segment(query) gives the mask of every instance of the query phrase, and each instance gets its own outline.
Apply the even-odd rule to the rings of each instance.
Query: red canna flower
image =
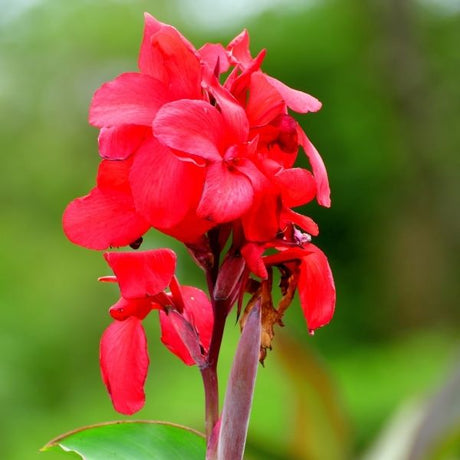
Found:
[[[89,122],[99,129],[98,146],[101,160],[95,186],[88,195],[76,199],[67,206],[63,218],[64,232],[72,242],[96,250],[129,245],[136,250],[140,245],[144,234],[152,227],[172,236],[185,244],[197,265],[204,269],[210,297],[196,287],[181,285],[175,276],[176,254],[168,249],[133,252],[112,252],[103,254],[114,275],[99,279],[118,283],[121,296],[109,309],[112,322],[103,333],[100,344],[100,365],[102,377],[115,409],[128,416],[141,409],[145,402],[144,388],[149,365],[147,342],[143,322],[153,309],[158,311],[162,344],[187,365],[197,365],[202,375],[206,399],[207,454],[226,452],[224,447],[237,423],[242,444],[237,449],[242,454],[254,384],[257,358],[263,363],[274,336],[275,325],[282,325],[283,316],[297,292],[310,334],[331,320],[335,307],[335,285],[326,255],[310,241],[320,232],[314,220],[292,210],[315,200],[322,206],[330,206],[329,181],[322,158],[291,113],[317,112],[322,104],[312,95],[293,89],[262,71],[265,49],[253,58],[249,48],[249,35],[245,30],[226,46],[208,43],[198,50],[173,27],[145,14],[145,24],[138,62],[139,71],[124,73],[101,86],[94,94],[89,111]],[[236,303],[241,326],[245,328],[236,356],[222,417],[218,413],[217,362],[227,316]],[[310,170],[294,166],[300,149],[308,158]],[[274,269],[279,271],[280,297],[273,296]],[[244,294],[252,296],[243,311]]]
[[[162,333],[162,341],[168,349],[189,365],[202,363],[210,342],[213,321],[211,304],[205,294],[197,288],[179,285],[174,276],[176,257],[173,251],[165,248],[143,252],[127,253],[106,253],[105,258],[115,274],[115,277],[103,277],[100,281],[117,281],[120,287],[121,297],[109,310],[114,321],[103,333],[100,346],[100,361],[102,377],[116,410],[125,414],[133,414],[142,408],[145,402],[144,385],[146,379],[149,363],[146,337],[142,322],[153,309],[160,310],[160,322]],[[171,292],[167,294],[164,290],[170,285]]]
[[[326,257],[321,250],[309,242],[310,236],[299,232],[294,229],[295,237],[298,241],[297,246],[288,247],[289,241],[280,242],[277,248],[278,253],[262,257],[265,247],[251,243],[242,248],[242,253],[250,270],[262,278],[260,282],[250,279],[247,271],[239,297],[238,312],[241,312],[241,305],[244,289],[252,295],[240,320],[242,328],[246,323],[249,314],[256,305],[260,305],[261,311],[261,339],[259,360],[263,363],[267,354],[267,350],[271,349],[275,325],[283,325],[283,315],[292,302],[295,292],[299,292],[300,302],[309,332],[312,336],[316,329],[325,325],[331,320],[334,312],[336,295],[332,274]],[[281,296],[275,308],[272,293],[273,280],[273,266],[280,271],[280,280],[279,284]]]
[[[288,268],[292,272],[297,272],[296,286],[299,292],[300,302],[309,331],[312,332],[330,322],[334,313],[336,296],[335,288],[332,273],[326,256],[319,248],[311,243],[307,243],[302,247],[289,249],[281,251],[274,255],[265,256],[263,259],[265,266],[283,266]]]
[[[98,146],[101,160],[95,186],[88,195],[72,201],[63,213],[64,232],[72,242],[96,250],[129,245],[135,250],[141,245],[143,234],[153,227],[183,242],[196,263],[205,272],[210,298],[197,287],[181,285],[175,276],[176,254],[169,249],[105,253],[104,257],[115,275],[99,279],[118,283],[121,297],[109,310],[112,322],[103,333],[100,344],[100,365],[102,377],[115,409],[128,416],[141,409],[145,402],[144,388],[149,365],[147,342],[143,322],[153,309],[158,311],[162,344],[187,365],[197,365],[202,375],[206,399],[206,427],[209,456],[221,451],[237,423],[243,442],[237,449],[242,455],[250,404],[244,409],[228,409],[251,401],[258,355],[262,364],[273,340],[275,325],[282,325],[283,315],[298,292],[303,313],[310,333],[327,324],[333,316],[336,296],[332,274],[326,255],[310,241],[320,232],[314,220],[292,210],[315,200],[322,206],[330,206],[329,181],[322,158],[291,113],[317,112],[322,104],[311,95],[291,88],[262,70],[265,49],[253,58],[249,48],[249,35],[245,30],[226,46],[208,43],[198,50],[174,28],[146,14],[137,72],[127,72],[102,85],[94,94],[89,111],[89,122],[99,129]],[[236,356],[222,417],[218,413],[217,362],[227,316],[236,303],[241,326],[245,328]],[[308,158],[310,170],[294,166],[300,149]],[[273,295],[275,269],[279,271],[280,296]],[[251,296],[243,311],[243,301],[246,294]]]
[[[241,252],[246,262],[249,271],[261,278],[262,284],[267,281],[271,286],[270,273],[272,267],[279,268],[281,275],[288,279],[289,287],[292,291],[291,296],[285,303],[280,312],[280,318],[291,301],[294,291],[298,290],[302,309],[310,332],[329,323],[334,313],[336,296],[333,276],[326,256],[318,247],[311,243],[311,235],[317,235],[318,231],[316,224],[310,219],[291,212],[284,214],[286,226],[282,236],[264,244],[248,243],[242,247]],[[305,218],[303,222],[297,221],[311,233],[304,233],[297,229],[294,224],[286,219],[297,216]],[[262,256],[267,248],[275,248],[278,252],[268,255]],[[286,291],[287,287],[281,289]]]

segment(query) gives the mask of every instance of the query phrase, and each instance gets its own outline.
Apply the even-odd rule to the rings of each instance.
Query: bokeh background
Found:
[[[315,95],[325,104],[319,113],[297,117],[325,160],[331,181],[333,205],[328,211],[311,204],[304,211],[319,221],[321,233],[316,242],[328,255],[335,277],[339,301],[333,322],[310,338],[297,303],[288,310],[285,329],[277,333],[272,352],[259,372],[248,442],[248,458],[298,460],[460,458],[459,287],[460,4],[456,1],[414,0],[278,0],[225,1],[217,0],[0,0],[0,145],[1,149],[0,336],[0,459],[68,458],[59,454],[38,453],[38,449],[55,435],[82,425],[123,418],[114,412],[100,379],[98,364],[98,339],[110,320],[106,310],[117,299],[116,287],[96,283],[97,276],[110,273],[100,254],[70,245],[61,231],[61,216],[67,202],[92,188],[98,163],[96,130],[87,124],[87,110],[92,94],[100,84],[125,71],[135,71],[145,11],[179,28],[198,47],[207,41],[229,42],[244,26],[250,30],[252,53],[268,48],[264,70],[292,86]],[[146,323],[152,363],[146,388],[147,404],[136,418],[168,420],[203,430],[203,399],[199,371],[184,366],[161,346],[154,314]],[[172,246],[179,254],[179,278],[185,283],[203,285],[201,274],[181,247],[166,237],[151,231],[144,247]],[[222,393],[239,331],[230,318],[221,361]]]

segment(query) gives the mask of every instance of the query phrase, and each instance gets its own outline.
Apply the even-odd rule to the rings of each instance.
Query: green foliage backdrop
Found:
[[[37,459],[39,447],[55,435],[81,425],[120,418],[111,407],[100,379],[98,365],[98,339],[109,321],[107,310],[117,297],[115,287],[97,284],[96,278],[108,272],[100,254],[72,246],[63,236],[60,224],[63,209],[70,200],[86,193],[93,185],[98,160],[95,129],[87,125],[87,109],[92,93],[100,84],[125,71],[135,71],[144,10],[176,26],[198,46],[207,41],[228,41],[245,26],[250,30],[253,52],[268,48],[265,71],[317,97],[325,104],[321,112],[298,118],[327,163],[333,194],[333,208],[327,211],[311,205],[305,212],[317,220],[322,231],[317,243],[328,255],[335,275],[338,294],[337,312],[332,324],[309,337],[299,308],[292,307],[286,318],[286,334],[297,340],[289,359],[307,352],[305,367],[293,376],[277,342],[258,378],[249,441],[254,458],[286,458],[282,447],[288,443],[292,458],[320,458],[322,445],[331,459],[356,457],[369,449],[388,419],[405,401],[423,399],[445,380],[455,366],[458,338],[459,263],[458,162],[460,99],[460,12],[441,2],[330,0],[287,9],[282,3],[243,22],[221,21],[226,27],[195,23],[184,11],[191,1],[99,0],[17,2],[1,0],[0,37],[0,144],[1,148],[0,347],[0,457],[9,460]],[[202,393],[198,371],[184,366],[160,346],[156,323],[148,323],[152,363],[146,389],[147,403],[138,418],[168,420],[203,430]],[[316,433],[309,442],[321,451],[318,457],[297,446],[295,403],[300,398],[311,412],[305,430],[312,434],[312,424],[321,426],[322,409],[311,403],[323,388],[325,401],[337,403],[334,446],[318,441],[330,427]],[[167,237],[151,232],[145,247],[172,246],[180,255],[180,279],[199,284],[201,273],[187,260],[186,252]],[[230,322],[221,362],[224,384],[239,330]],[[319,381],[311,399],[308,392],[319,365],[333,386]]]

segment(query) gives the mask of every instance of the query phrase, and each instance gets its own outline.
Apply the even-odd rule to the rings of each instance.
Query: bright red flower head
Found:
[[[102,166],[110,188],[102,194],[100,183],[88,196],[74,201],[66,212],[64,223],[66,233],[73,242],[96,249],[129,244],[131,235],[139,236],[152,226],[187,243],[195,243],[213,226],[241,219],[246,238],[251,241],[263,241],[272,238],[281,229],[280,222],[282,209],[304,204],[316,197],[319,203],[326,206],[330,204],[328,179],[321,157],[296,122],[288,113],[288,109],[303,113],[318,110],[322,105],[311,95],[292,89],[260,70],[265,50],[253,59],[249,50],[249,36],[245,30],[225,48],[219,44],[206,44],[199,51],[174,28],[146,14],[144,33],[139,55],[139,72],[124,73],[102,86],[94,95],[90,109],[90,123],[100,128],[99,147],[101,156],[111,162],[124,162],[122,180],[115,176],[115,182],[122,182],[122,189],[111,185],[110,170],[118,167]],[[311,162],[313,173],[293,167],[300,145]],[[233,69],[223,85],[217,78],[229,68]],[[98,221],[99,225],[83,225]]]
[[[275,323],[280,325],[283,314],[297,291],[310,332],[326,324],[332,317],[335,304],[335,287],[327,258],[310,240],[319,233],[316,223],[292,209],[315,200],[321,205],[330,206],[328,177],[322,158],[290,112],[306,113],[318,111],[322,104],[309,94],[293,89],[262,71],[265,49],[253,58],[249,49],[249,35],[245,30],[226,46],[207,43],[198,50],[174,28],[146,14],[137,72],[127,72],[104,84],[94,93],[89,112],[89,122],[100,129],[98,143],[101,161],[95,187],[85,196],[72,201],[65,210],[63,224],[66,235],[74,243],[96,250],[129,245],[137,249],[145,232],[153,227],[185,243],[198,265],[205,270],[212,301],[198,288],[180,285],[175,276],[176,256],[171,250],[163,249],[140,252],[106,253],[105,258],[115,275],[100,280],[118,282],[121,298],[108,310],[113,320],[102,336],[100,350],[101,373],[116,410],[129,415],[137,411],[145,404],[144,388],[149,362],[145,332],[142,323],[152,310],[159,310],[162,343],[186,364],[208,369],[217,356],[215,348],[221,331],[214,331],[214,313],[220,326],[238,298],[241,305],[245,291],[252,295],[244,314],[245,319],[254,305],[262,311],[263,350],[269,349]],[[282,296],[277,309],[273,306],[272,275],[274,266],[280,271]],[[303,150],[311,166],[311,171],[295,166],[299,150]]]

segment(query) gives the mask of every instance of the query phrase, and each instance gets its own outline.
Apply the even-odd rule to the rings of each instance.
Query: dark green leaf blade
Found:
[[[63,435],[51,441],[41,449],[44,451],[58,447],[67,452],[77,453],[84,460],[145,460],[154,458],[158,460],[169,460],[173,458],[180,460],[204,460],[206,449],[205,440],[203,435],[189,428],[164,422],[148,421],[119,421],[85,427]]]

